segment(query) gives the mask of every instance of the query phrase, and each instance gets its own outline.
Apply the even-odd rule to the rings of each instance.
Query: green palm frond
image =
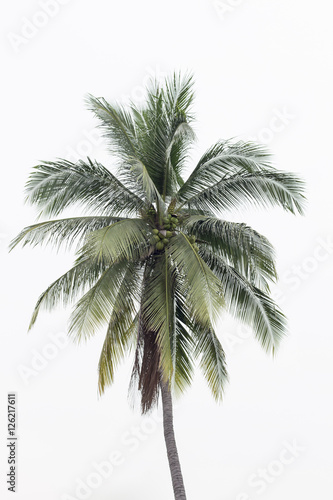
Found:
[[[198,240],[203,243],[215,253],[223,258],[234,267],[247,279],[253,284],[268,291],[268,284],[266,280],[275,281],[277,277],[275,265],[275,259],[274,250],[267,238],[243,223],[238,223],[230,222],[211,217],[195,215],[185,218],[183,226],[191,235],[195,235]]]
[[[164,208],[164,203],[158,190],[156,186],[151,178],[147,169],[145,165],[139,160],[134,158],[130,160],[131,166],[132,164],[131,170],[136,181],[140,186],[145,197],[150,203],[155,203]]]
[[[175,306],[175,328],[172,333],[171,342],[171,349],[174,369],[172,382],[175,390],[179,393],[183,393],[190,384],[192,380],[194,368],[193,354],[195,343],[192,337],[193,324],[191,316],[191,312],[186,306],[186,297],[182,296],[179,290],[176,289],[174,294]]]
[[[156,82],[147,89],[147,100],[144,108],[140,109],[135,109],[134,105],[131,110],[135,111],[135,121],[137,137],[141,147],[140,152],[140,159],[146,167],[152,181],[161,195],[163,194],[163,181],[165,173],[166,161],[166,153],[168,145],[168,134],[169,136],[167,116],[165,115],[163,98],[161,89]],[[126,176],[126,168],[123,168],[121,176]]]
[[[196,337],[196,344],[194,353],[195,357],[200,357],[200,366],[213,395],[216,400],[220,401],[222,398],[226,383],[228,382],[228,377],[225,358],[225,354],[221,344],[215,333],[215,332],[211,325],[203,328],[201,324],[195,324],[194,330],[193,330]]]
[[[178,190],[184,183],[182,176],[182,172],[186,165],[186,162],[188,158],[188,153],[195,139],[195,135],[193,129],[186,120],[186,117],[181,114],[179,120],[174,129],[171,133],[168,146],[166,152],[166,163],[163,186],[163,196],[172,198]]]
[[[178,199],[185,199],[220,181],[226,177],[240,173],[253,172],[272,169],[271,155],[264,146],[250,142],[239,141],[233,144],[230,140],[221,141],[209,148],[201,158],[196,166],[178,193]]]
[[[78,203],[86,210],[94,210],[95,215],[111,215],[115,217],[124,215],[137,214],[144,208],[145,202],[127,188],[108,170],[98,162],[94,162],[89,159],[85,162],[81,160],[75,164],[66,160],[59,159],[55,162],[45,162],[35,167],[28,180],[26,187],[27,196],[26,200],[40,209],[40,215],[51,216],[57,216],[66,208]]]
[[[87,216],[85,217],[78,217],[41,222],[25,228],[13,239],[10,245],[10,251],[17,245],[21,243],[23,247],[27,245],[34,246],[44,244],[54,246],[59,249],[64,244],[68,250],[76,241],[79,245],[88,234],[94,231],[110,225],[123,219],[118,217],[98,216]]]
[[[165,85],[163,89],[163,95],[166,106],[166,110],[171,122],[181,113],[186,114],[189,121],[193,121],[192,106],[194,99],[194,90],[193,92],[194,81],[193,74],[187,73],[182,76],[181,73],[174,72],[172,76],[166,79]]]
[[[265,293],[250,283],[236,270],[231,266],[229,266],[219,257],[210,252],[201,249],[200,253],[203,259],[221,281],[224,292],[227,308],[233,315],[244,323],[252,328],[256,337],[266,351],[270,351],[274,354],[282,338],[286,333],[286,318],[271,298]]]
[[[179,197],[180,207],[187,206],[192,206],[198,210],[206,210],[219,211],[237,208],[241,205],[244,206],[250,205],[267,207],[272,206],[280,206],[287,211],[294,213],[298,212],[302,215],[305,199],[303,194],[304,184],[295,174],[276,171],[260,171],[249,173],[238,173],[224,178],[192,195],[187,192],[186,197]]]
[[[136,157],[139,153],[140,146],[137,141],[135,127],[131,113],[127,111],[120,104],[112,105],[103,98],[97,98],[89,94],[86,98],[86,102],[88,107],[100,121],[100,126],[109,145],[111,153],[123,161],[127,161],[128,157]]]
[[[65,306],[71,303],[89,287],[93,286],[105,270],[105,266],[101,262],[99,263],[89,258],[81,256],[83,257],[78,258],[74,266],[51,284],[39,297],[35,307],[33,313],[29,327],[29,331],[33,327],[41,310],[41,309],[50,310],[54,309],[59,304]]]
[[[132,344],[138,325],[137,301],[140,293],[140,285],[142,277],[140,270],[135,264],[130,263],[125,272],[116,297],[111,316],[101,354],[99,364],[99,391],[101,395],[104,392],[105,388],[113,382],[115,370],[118,365],[128,352]]]
[[[192,382],[194,366],[193,365],[193,358],[192,354],[194,350],[194,342],[191,335],[182,322],[177,317],[176,322],[176,326],[174,332],[174,337],[171,341],[172,349],[172,354],[174,370],[173,385],[175,390],[182,394],[185,390]]]
[[[69,329],[69,334],[77,341],[85,340],[93,336],[100,327],[107,323],[109,323],[113,308],[115,304],[119,288],[121,284],[129,262],[123,261],[114,263],[106,269],[92,288],[82,296],[78,302],[76,303],[70,318]]]
[[[145,106],[141,108],[131,105],[131,121],[138,146],[124,161],[119,169],[119,174],[124,183],[134,190],[132,174],[130,167],[133,163],[144,165],[149,177],[163,198],[174,195],[179,186],[183,184],[181,173],[184,167],[188,150],[194,140],[194,132],[190,125],[192,119],[189,112],[193,96],[192,88],[193,82],[190,74],[183,79],[175,75],[163,89],[157,82],[152,82],[147,89],[147,97]],[[127,160],[132,157],[131,161]]]
[[[111,262],[121,259],[125,259],[129,261],[134,261],[145,255],[148,251],[150,246],[149,239],[152,235],[151,228],[145,220],[141,219],[125,219],[111,225],[95,231],[89,234],[84,245],[81,250],[80,253],[98,261]]]
[[[125,321],[123,318],[120,326],[121,330],[121,336],[117,336],[114,331],[113,326],[117,324],[111,319],[110,323],[102,349],[99,361],[98,370],[99,377],[98,380],[98,384],[99,394],[102,395],[105,391],[106,387],[111,385],[113,383],[115,370],[125,356],[129,351],[133,343],[138,326],[138,313],[125,330]],[[114,320],[118,322],[118,319]]]
[[[142,319],[145,329],[149,332],[156,332],[158,346],[160,351],[161,367],[162,373],[165,380],[171,380],[173,373],[173,367],[170,340],[173,335],[173,331],[175,327],[175,321],[173,291],[174,283],[174,275],[170,269],[169,254],[167,249],[162,254],[156,257],[146,281],[142,307]]]
[[[192,313],[194,318],[203,325],[210,324],[211,320],[216,320],[224,303],[222,289],[219,281],[211,270],[203,260],[187,236],[180,231],[179,234],[171,239],[168,248],[169,254],[173,265],[176,269],[177,273],[177,277],[176,286],[180,293],[187,298],[188,307],[191,307]]]

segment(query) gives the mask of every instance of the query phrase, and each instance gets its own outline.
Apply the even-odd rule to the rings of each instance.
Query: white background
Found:
[[[170,500],[173,495],[158,412],[144,418],[130,408],[126,395],[132,360],[120,368],[115,385],[100,399],[97,395],[97,365],[104,332],[85,345],[57,348],[49,335],[65,331],[68,310],[43,315],[29,336],[26,329],[37,297],[48,284],[70,267],[74,254],[56,253],[49,249],[17,249],[8,256],[7,245],[20,229],[35,222],[35,210],[23,204],[23,187],[30,170],[39,161],[90,154],[112,168],[112,160],[95,134],[91,135],[95,122],[82,101],[88,92],[111,100],[140,100],[150,74],[162,77],[175,69],[194,71],[196,82],[197,149],[192,159],[219,138],[255,138],[269,145],[279,169],[297,171],[307,182],[308,207],[305,217],[295,217],[280,210],[241,212],[224,216],[248,223],[270,238],[276,249],[280,281],[274,292],[289,321],[290,333],[273,361],[248,334],[226,316],[218,325],[219,336],[226,350],[230,377],[223,404],[216,405],[199,372],[190,390],[176,402],[175,426],[188,500],[264,500],[331,498],[333,493],[332,470],[332,260],[333,256],[331,120],[332,114],[332,52],[330,3],[299,0],[228,0],[217,3],[208,0],[130,1],[76,0],[53,2],[52,15],[42,14],[42,2],[24,0],[2,3],[1,184],[1,398],[0,411],[1,427],[0,458],[1,472],[7,473],[6,426],[6,395],[9,390],[18,392],[18,479],[17,500],[121,499]],[[98,487],[90,481],[98,480],[94,464],[107,461],[117,450],[123,459]],[[2,498],[11,498],[2,475],[0,488]],[[76,492],[80,480],[95,487]],[[295,445],[294,455],[284,450]],[[266,474],[259,484],[258,474]]]

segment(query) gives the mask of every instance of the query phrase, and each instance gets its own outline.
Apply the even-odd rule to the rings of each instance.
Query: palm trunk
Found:
[[[171,475],[175,500],[186,500],[186,496],[180,464],[176,444],[173,426],[173,413],[171,393],[169,388],[168,383],[161,382],[161,388],[163,411],[163,418],[164,434],[166,445],[167,453]]]

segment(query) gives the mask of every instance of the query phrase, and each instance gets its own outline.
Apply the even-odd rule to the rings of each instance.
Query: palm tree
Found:
[[[148,88],[146,102],[142,107],[131,104],[128,108],[88,95],[88,106],[98,119],[117,166],[117,175],[99,163],[88,158],[75,163],[62,159],[36,165],[26,185],[27,201],[40,209],[39,217],[53,218],[69,207],[79,205],[85,211],[82,217],[46,220],[25,228],[13,241],[10,246],[47,243],[56,246],[78,243],[77,258],[73,267],[49,286],[38,299],[30,325],[33,326],[41,309],[52,309],[58,304],[75,303],[69,322],[69,334],[77,341],[91,337],[103,326],[107,329],[99,363],[99,393],[113,382],[116,367],[130,351],[134,352],[134,363],[130,386],[140,390],[142,413],[149,412],[162,398],[165,439],[175,499],[182,500],[186,497],[173,428],[172,391],[182,392],[190,385],[195,364],[199,365],[216,400],[220,400],[227,380],[225,354],[213,327],[223,307],[252,328],[256,337],[266,351],[274,352],[286,330],[285,317],[269,296],[269,283],[276,279],[273,248],[266,238],[244,223],[229,222],[216,216],[220,213],[241,206],[280,206],[291,213],[302,212],[304,199],[302,182],[293,174],[276,170],[272,165],[270,155],[262,146],[249,142],[219,141],[206,151],[185,182],[183,174],[195,136],[192,128],[193,76],[174,74],[161,85],[154,83]]]

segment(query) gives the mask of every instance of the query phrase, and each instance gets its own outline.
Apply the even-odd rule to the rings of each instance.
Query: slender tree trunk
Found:
[[[169,389],[168,384],[161,381],[161,388],[163,411],[163,418],[164,434],[168,458],[172,481],[175,500],[186,500],[186,496],[180,464],[176,444],[173,426],[173,413],[171,393]]]

